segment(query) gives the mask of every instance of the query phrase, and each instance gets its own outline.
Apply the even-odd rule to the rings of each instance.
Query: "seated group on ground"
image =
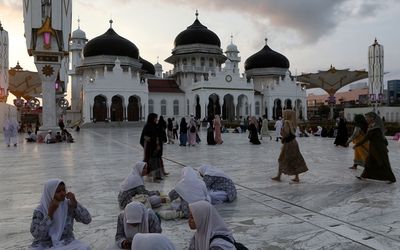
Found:
[[[35,134],[30,131],[28,131],[28,137],[25,138],[27,142],[34,142],[50,144],[61,142],[66,142],[71,143],[75,142],[72,136],[68,131],[68,130],[64,128],[60,133],[59,131],[54,135],[52,130],[48,130],[47,134],[45,136],[44,133],[38,133],[38,135]]]
[[[189,229],[196,230],[190,241],[189,249],[197,250],[210,249],[218,250],[237,249],[248,249],[239,243],[235,242],[232,232],[227,226],[213,205],[225,202],[231,202],[236,199],[237,193],[234,183],[223,171],[211,166],[204,165],[199,168],[200,176],[192,167],[183,167],[180,179],[168,195],[161,195],[159,191],[148,191],[145,187],[144,176],[148,175],[147,163],[139,161],[133,167],[130,173],[121,183],[118,198],[118,203],[121,211],[116,217],[117,225],[115,240],[107,249],[123,249],[146,250],[160,249],[173,250],[177,248],[172,243],[162,232],[161,219],[177,219],[181,218],[188,219]],[[74,194],[66,190],[66,184],[60,179],[50,179],[45,183],[43,193],[38,207],[34,210],[31,227],[31,233],[34,239],[32,245],[27,249],[91,249],[88,245],[74,238],[73,229],[74,220],[88,225],[92,219],[88,210],[79,203]]]

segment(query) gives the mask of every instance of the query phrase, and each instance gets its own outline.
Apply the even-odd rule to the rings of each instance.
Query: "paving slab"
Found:
[[[146,183],[147,189],[168,193],[178,180],[183,166],[190,166],[197,168],[204,163],[219,167],[232,177],[238,189],[238,199],[231,203],[216,205],[217,209],[231,228],[237,241],[244,243],[250,249],[400,249],[400,195],[398,183],[391,184],[375,181],[361,181],[355,178],[363,169],[353,170],[347,169],[352,165],[353,153],[352,148],[335,147],[331,138],[310,137],[297,139],[309,169],[307,173],[301,175],[299,184],[290,183],[290,176],[283,176],[282,182],[275,182],[270,179],[276,172],[281,143],[264,139],[261,145],[250,145],[246,134],[222,133],[224,144],[212,146],[206,145],[206,131],[202,130],[201,135],[202,142],[194,147],[181,147],[176,144],[164,145],[164,161],[167,172],[172,173],[160,183]],[[119,211],[117,197],[120,183],[129,172],[134,163],[143,158],[143,151],[139,144],[140,128],[99,128],[83,129],[79,132],[72,132],[76,143],[40,144],[29,144],[24,142],[24,135],[20,135],[18,146],[8,148],[4,143],[0,145],[0,235],[1,249],[24,249],[33,241],[29,229],[33,211],[39,202],[44,182],[50,178],[60,178],[65,181],[68,189],[75,193],[77,198],[92,214],[92,223],[88,225],[75,223],[75,237],[91,245],[92,249],[106,249],[113,244]],[[169,237],[178,249],[187,249],[192,233],[185,220],[162,221],[163,234]],[[389,156],[395,176],[400,177],[400,144],[389,140]]]

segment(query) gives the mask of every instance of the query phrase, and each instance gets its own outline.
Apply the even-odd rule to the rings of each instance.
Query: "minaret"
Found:
[[[0,102],[4,102],[4,104],[7,100],[8,92],[8,83],[9,75],[8,77],[9,59],[9,55],[8,50],[9,52],[8,41],[8,32],[4,30],[0,20]]]
[[[159,62],[159,57],[157,57],[157,62],[158,63],[154,64],[155,72],[155,76],[158,78],[162,78],[162,73],[163,71],[162,66]]]
[[[379,97],[383,92],[383,87],[384,65],[384,50],[383,46],[378,43],[376,37],[374,43],[369,47],[368,52],[368,58],[369,68],[368,72],[369,88],[369,93],[373,100],[371,101],[377,101]]]
[[[237,47],[234,43],[233,45],[233,35],[231,35],[231,43],[228,45],[226,50],[225,53],[228,59],[226,60],[225,65],[225,69],[230,71],[235,74],[239,75],[240,73],[239,68],[239,64],[241,60],[242,59],[238,56],[239,52]]]
[[[81,111],[81,96],[82,84],[79,80],[79,76],[76,75],[76,67],[81,65],[81,63],[83,56],[83,50],[88,40],[86,36],[85,32],[80,29],[80,21],[78,18],[78,29],[73,32],[71,38],[70,44],[71,62],[71,69],[70,73],[71,79],[71,111]]]

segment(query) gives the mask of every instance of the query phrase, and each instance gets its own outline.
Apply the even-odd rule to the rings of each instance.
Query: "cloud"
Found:
[[[248,16],[263,36],[270,30],[275,29],[282,29],[296,32],[303,42],[308,43],[314,43],[323,37],[330,34],[343,21],[351,17],[359,18],[370,17],[372,16],[390,2],[394,4],[393,0],[384,0],[380,1],[370,0],[295,0],[249,0],[245,1],[241,0],[194,0],[190,1],[184,0],[157,0],[166,4],[186,5],[196,9],[209,9],[217,11],[232,11],[243,14]]]

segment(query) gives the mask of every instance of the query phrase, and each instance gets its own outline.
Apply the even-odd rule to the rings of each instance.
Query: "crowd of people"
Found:
[[[199,124],[192,116],[187,124],[184,117],[178,127],[176,120],[169,117],[166,122],[163,117],[151,112],[142,131],[139,142],[143,148],[143,158],[135,164],[130,172],[121,182],[117,199],[120,210],[116,215],[117,226],[114,244],[115,248],[140,250],[153,249],[176,249],[167,236],[162,234],[162,219],[186,219],[190,229],[195,230],[189,244],[189,250],[203,250],[248,249],[236,241],[231,231],[213,205],[233,201],[237,198],[237,191],[233,180],[221,169],[208,165],[201,165],[197,171],[191,167],[184,167],[181,172],[181,177],[171,190],[165,190],[169,195],[164,195],[158,190],[150,191],[145,188],[146,181],[157,182],[163,181],[169,174],[164,168],[163,157],[163,144],[173,144],[179,128],[179,138],[181,146],[194,146],[198,141]],[[50,179],[45,184],[38,207],[34,210],[30,231],[34,239],[29,249],[91,249],[87,244],[75,239],[73,232],[74,221],[89,224],[92,219],[89,212],[77,199],[74,193],[67,191],[65,181],[58,179]],[[357,178],[361,180],[372,179],[395,183],[396,179],[390,166],[383,122],[377,113],[371,112],[364,115],[355,115],[353,133],[348,138],[346,120],[341,113],[337,120],[337,134],[333,145],[347,147],[353,142],[354,160],[351,169],[356,169],[359,165],[365,169]],[[296,138],[299,134],[295,111],[285,109],[275,125],[276,140],[282,143],[281,151],[278,160],[278,173],[272,180],[281,182],[282,174],[293,176],[292,182],[300,183],[299,175],[308,171],[308,167],[302,155]],[[250,117],[247,129],[251,143],[260,144],[259,134],[272,140],[272,136],[268,130],[268,120],[257,121],[256,117]],[[207,143],[221,144],[221,118],[217,115],[207,121]],[[45,143],[50,143],[51,130],[45,138]],[[9,122],[3,127],[8,129],[13,125]]]

